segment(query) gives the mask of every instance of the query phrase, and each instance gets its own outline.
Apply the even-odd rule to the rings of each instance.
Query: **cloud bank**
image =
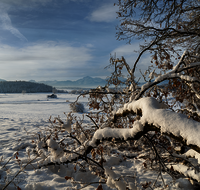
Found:
[[[74,47],[69,44],[64,43],[50,42],[43,42],[31,45],[22,48],[17,48],[6,45],[0,45],[0,64],[1,68],[0,73],[1,78],[8,80],[23,80],[29,78],[37,80],[53,79],[62,80],[64,77],[65,79],[69,76],[74,76],[75,72],[79,70],[83,71],[87,69],[86,63],[92,60],[91,50],[86,47]],[[6,78],[9,76],[11,78]]]

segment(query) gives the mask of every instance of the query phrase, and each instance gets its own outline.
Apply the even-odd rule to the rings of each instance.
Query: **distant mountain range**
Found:
[[[96,87],[100,85],[101,86],[105,86],[107,82],[106,81],[105,79],[95,77],[95,78],[87,76],[80,79],[79,79],[75,81],[68,80],[64,81],[59,81],[55,80],[51,81],[40,81],[30,80],[26,82],[36,83],[40,83],[51,86],[56,87],[69,87],[90,88]],[[0,79],[0,82],[10,82],[12,81],[7,81],[3,79]]]
[[[56,81],[58,80],[50,81],[37,81],[33,80],[27,81],[7,81],[3,79],[0,79],[0,93],[4,93],[13,92],[17,93],[18,92],[24,91],[24,90],[28,92],[50,92],[54,89],[52,88],[54,87],[58,89],[73,88],[77,88],[83,89],[83,88],[87,89],[91,88],[95,88],[99,86],[104,86],[108,83],[107,82],[105,79],[99,78],[94,78],[87,76],[80,79],[79,79],[75,81],[68,80],[64,81]],[[158,85],[164,86],[168,84],[168,80],[162,82]],[[142,82],[137,85],[141,86],[143,85],[147,82]],[[41,87],[45,89],[41,90]],[[122,78],[121,80],[126,80]],[[34,89],[30,89],[30,87],[32,88]],[[34,87],[34,83],[35,83],[35,86]],[[37,89],[36,89],[36,85],[37,86]],[[17,87],[17,89],[14,88]]]
[[[104,79],[95,77],[95,78],[87,76],[85,77],[84,77],[75,81],[68,80],[64,81],[59,81],[55,80],[51,81],[39,81],[31,80],[27,82],[38,83],[40,83],[51,86],[57,88],[64,88],[68,87],[73,88],[71,87],[78,88],[94,88],[98,86],[105,86],[107,83],[108,82]],[[168,84],[168,80],[162,82],[158,85],[164,85]],[[139,86],[141,86],[147,82],[141,82],[140,84],[139,82]],[[0,82],[4,82],[7,80],[1,79],[0,78]],[[126,79],[122,78],[121,78],[122,81]]]
[[[58,80],[50,81],[38,81],[38,83],[41,83],[55,87],[81,87],[79,88],[83,87],[87,88],[88,87],[95,87],[100,86],[98,85],[105,86],[106,84],[106,80],[104,79],[98,78],[94,78],[87,76],[81,79],[79,79],[75,81],[68,80],[66,81],[56,81]],[[33,82],[33,80],[30,81]]]

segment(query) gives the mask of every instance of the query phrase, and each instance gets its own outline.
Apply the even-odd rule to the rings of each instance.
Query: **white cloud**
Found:
[[[116,12],[118,11],[118,7],[113,5],[114,4],[106,4],[100,7],[96,10],[92,12],[90,16],[86,18],[89,19],[90,21],[99,22],[111,22],[115,20],[116,20],[117,14]]]
[[[93,58],[90,53],[90,49],[85,47],[73,47],[68,44],[63,43],[49,42],[45,42],[26,47],[20,49],[6,45],[0,45],[0,74],[1,78],[8,80],[26,80],[33,79],[37,80],[50,79],[66,78],[72,75],[72,70],[80,70],[80,69],[84,70],[88,61],[89,61]]]
[[[138,45],[134,44],[136,45],[132,45],[128,44],[126,45],[124,45],[117,48],[112,51],[111,54],[117,53],[115,54],[118,56],[128,56],[133,55],[133,51],[137,49],[138,49]]]
[[[7,30],[10,31],[10,32],[21,40],[24,41],[28,41],[19,31],[19,30],[13,27],[10,19],[7,13],[5,12],[1,12],[0,15],[1,26],[3,30]]]
[[[8,11],[10,7],[8,5],[1,2],[0,5],[0,23],[1,29],[6,30],[10,32],[18,38],[23,41],[28,41],[19,31],[19,30],[14,27],[13,26],[10,18],[7,12]]]

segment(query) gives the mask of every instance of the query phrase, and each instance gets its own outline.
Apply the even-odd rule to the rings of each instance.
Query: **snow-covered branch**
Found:
[[[72,152],[67,151],[68,153],[63,156],[59,158],[54,159],[50,159],[40,162],[41,166],[44,165],[51,165],[57,163],[68,163],[74,161],[78,159],[86,159],[88,154],[90,153],[93,148],[95,148],[104,141],[119,141],[137,140],[150,131],[156,131],[169,136],[200,153],[200,141],[199,137],[200,133],[200,126],[199,122],[189,119],[183,114],[173,112],[165,109],[167,108],[163,103],[159,103],[156,99],[150,97],[146,98],[141,98],[140,100],[134,101],[130,103],[125,104],[123,108],[121,108],[116,112],[115,117],[121,117],[128,113],[137,113],[137,109],[142,111],[142,116],[139,121],[135,121],[131,129],[127,128],[121,128],[123,129],[115,128],[109,128],[99,129],[94,133],[93,138],[89,141],[87,141],[82,145],[76,149]]]
[[[160,130],[161,133],[170,134],[168,135],[180,141],[200,153],[200,141],[199,137],[200,133],[200,123],[188,118],[188,117],[182,114],[166,110],[167,107],[162,103],[160,103],[155,99],[151,97],[146,97],[148,98],[141,98],[140,100],[134,101],[130,103],[125,104],[123,108],[121,108],[116,112],[115,117],[124,116],[125,114],[132,113],[137,113],[137,109],[142,111],[142,116],[139,121],[136,122],[141,124],[140,125],[140,126],[144,126],[146,124],[152,125]],[[134,129],[134,124],[133,127]]]
[[[200,62],[196,62],[191,64],[188,66],[183,68],[179,68],[181,62],[179,62],[173,69],[173,70],[167,73],[157,77],[153,82],[148,82],[144,84],[141,88],[141,91],[139,93],[135,98],[135,100],[137,100],[142,97],[143,94],[152,87],[166,80],[177,78],[181,79],[183,81],[187,81],[185,82],[192,83],[196,82],[200,83],[200,80],[198,78],[194,77],[192,77],[188,75],[181,74],[181,72],[187,70],[191,68],[200,66]],[[195,92],[193,87],[192,91],[193,90]]]

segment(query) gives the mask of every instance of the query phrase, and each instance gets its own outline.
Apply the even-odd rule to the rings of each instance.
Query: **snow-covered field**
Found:
[[[25,165],[28,159],[27,148],[32,146],[32,135],[27,135],[26,131],[36,133],[39,131],[39,127],[44,127],[50,125],[48,121],[50,116],[53,118],[59,115],[64,121],[66,117],[63,112],[70,112],[69,104],[76,100],[77,95],[67,94],[58,94],[58,99],[47,99],[48,94],[42,93],[37,93],[33,94],[0,94],[0,145],[0,156],[2,158],[1,167],[9,160],[9,158],[18,151],[18,155],[17,156]],[[98,185],[98,182],[102,180],[92,171],[88,169],[84,171],[77,165],[70,163],[66,165],[44,167],[38,168],[37,161],[27,166],[24,171],[20,173],[8,187],[7,189],[17,189],[17,187],[27,190],[57,189],[61,190],[72,189],[97,189]],[[146,188],[149,184],[156,189],[163,189],[163,184],[162,179],[163,178],[167,189],[190,189],[190,185],[187,179],[182,179],[174,181],[172,179],[168,174],[163,174],[161,179],[158,173],[145,167],[145,152],[140,151],[140,155],[130,147],[130,151],[114,148],[112,150],[112,156],[106,156],[105,166],[112,169],[114,177],[118,178],[122,177],[122,179],[129,182],[129,189],[134,189],[135,181],[139,185],[138,189]],[[7,163],[5,167],[0,169],[0,186],[1,190],[5,186],[6,182],[9,182],[20,169],[20,167],[17,163],[17,159],[15,157]],[[80,101],[84,104],[87,113],[89,111],[87,104],[87,98],[81,98]],[[102,184],[103,190],[110,189],[106,184]],[[85,124],[89,123],[89,119],[85,116]],[[65,176],[72,177],[71,179],[66,180]],[[108,168],[107,173],[112,172]],[[114,190],[117,186],[117,181],[115,185]],[[157,183],[154,184],[157,178],[158,177]],[[82,114],[75,113],[79,116]],[[138,159],[134,159],[134,157],[138,157]],[[110,184],[112,186],[111,181]]]
[[[69,94],[59,94],[57,99],[51,98],[47,98],[48,93],[33,93],[31,94],[0,94],[0,110],[1,116],[0,114],[1,133],[0,140],[1,144],[11,143],[13,140],[27,138],[24,129],[25,127],[29,131],[33,132],[33,131],[37,132],[38,130],[37,126],[41,126],[48,125],[49,116],[56,117],[59,115],[62,118],[66,118],[64,112],[68,113],[70,111],[69,106],[70,102],[72,102],[76,100],[76,96]],[[69,102],[66,102],[67,99]]]

